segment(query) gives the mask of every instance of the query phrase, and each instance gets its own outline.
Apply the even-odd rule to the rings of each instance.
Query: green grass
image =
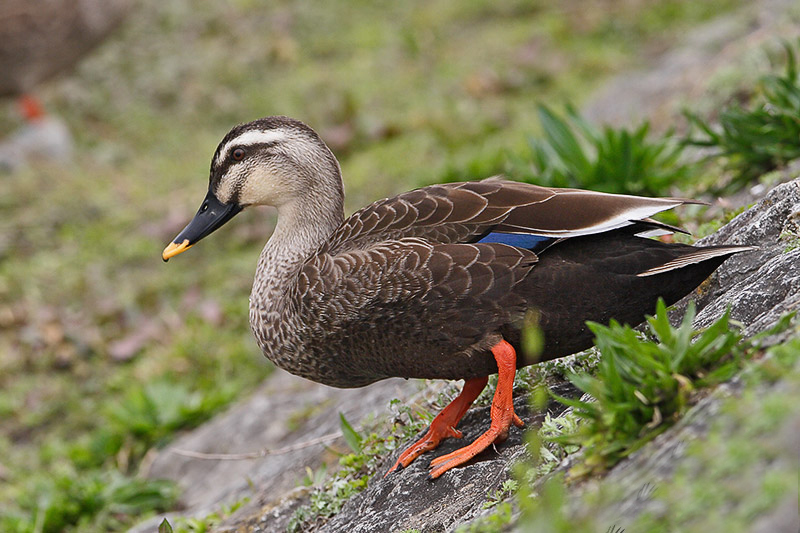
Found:
[[[721,156],[725,159],[725,167],[731,174],[722,187],[715,185],[714,190],[718,193],[740,189],[755,179],[768,172],[781,167],[791,160],[800,158],[800,74],[797,56],[800,51],[800,39],[794,43],[784,42],[785,60],[784,72],[767,74],[762,77],[749,104],[745,106],[735,103],[723,109],[718,116],[718,127],[688,110],[685,114],[694,130],[685,141],[688,145],[712,148],[715,158]]]
[[[0,522],[3,531],[34,531],[57,533],[76,526],[82,530],[103,530],[124,528],[132,516],[155,511],[166,511],[175,503],[179,491],[174,484],[165,481],[132,479],[111,471],[102,473],[97,471],[84,472],[66,471],[59,469],[48,476],[28,479],[16,503],[23,510],[31,509],[32,517],[23,512],[6,511]]]

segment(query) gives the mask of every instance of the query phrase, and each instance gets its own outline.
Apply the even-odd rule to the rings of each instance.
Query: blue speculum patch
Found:
[[[507,233],[499,232],[491,232],[476,242],[485,243],[499,243],[530,250],[535,252],[545,248],[556,238],[532,234]]]

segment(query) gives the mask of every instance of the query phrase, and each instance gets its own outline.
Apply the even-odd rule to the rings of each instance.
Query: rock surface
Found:
[[[321,520],[313,526],[313,531],[363,533],[415,529],[426,532],[449,531],[473,518],[480,512],[489,492],[494,492],[510,475],[510,467],[527,453],[521,431],[513,428],[507,441],[477,456],[468,468],[460,468],[434,482],[427,480],[430,457],[450,452],[475,439],[488,428],[490,406],[470,410],[459,425],[464,434],[463,440],[451,439],[444,442],[435,453],[422,456],[404,470],[384,478],[384,474],[397,458],[399,450],[386,460],[369,482],[367,489],[348,500],[339,514],[327,521]],[[296,508],[307,501],[305,490],[298,490],[279,501],[259,498],[260,513],[251,504],[223,524],[222,531],[285,532]],[[546,413],[533,413],[528,409],[526,394],[516,394],[515,409],[528,427],[537,427]],[[554,417],[566,408],[554,402],[548,405],[547,411]],[[556,391],[563,395],[574,395],[575,389],[565,383]]]
[[[722,244],[744,244],[758,246],[753,252],[740,254],[723,264],[712,277],[711,282],[690,298],[696,301],[698,312],[694,324],[697,328],[708,326],[730,308],[731,318],[742,323],[745,336],[751,336],[769,329],[786,313],[800,310],[800,234],[797,229],[800,218],[800,177],[778,186],[752,208],[744,212],[714,234],[698,242],[705,245]],[[656,503],[647,497],[642,497],[641,488],[670,478],[687,459],[686,452],[688,443],[705,439],[712,423],[720,414],[720,406],[725,398],[741,393],[742,383],[739,378],[725,384],[690,410],[678,424],[613,468],[599,483],[628,488],[617,504],[603,511],[601,522],[624,527],[644,512],[657,512]],[[789,467],[797,462],[796,444],[800,438],[800,411],[791,414],[782,439],[778,439],[771,469],[780,464]],[[782,505],[756,523],[753,532],[772,524],[770,531],[791,532],[800,530],[796,493],[786,497],[794,502],[794,508]],[[779,335],[774,335],[764,340],[766,346],[782,342],[792,335],[797,335],[797,328],[792,328]],[[580,488],[575,496],[598,489],[598,482],[593,481]],[[685,300],[677,307],[676,314],[682,315],[681,308],[687,304]],[[775,387],[787,386],[780,380]]]
[[[695,322],[698,327],[705,327],[722,315],[727,307],[731,307],[731,317],[745,325],[744,335],[751,336],[769,328],[785,313],[800,308],[800,180],[794,179],[775,188],[753,208],[744,212],[714,234],[697,242],[702,245],[735,244],[758,246],[757,250],[735,256],[725,263],[718,271],[712,286],[704,292],[697,302],[699,312]]]
[[[148,477],[175,480],[182,489],[180,504],[183,511],[166,516],[204,516],[244,497],[253,498],[246,509],[271,509],[296,487],[306,474],[306,467],[316,471],[323,463],[335,463],[336,455],[320,444],[254,459],[234,460],[190,457],[176,452],[181,451],[229,455],[281,449],[313,441],[326,436],[325,445],[340,452],[346,451],[347,447],[339,431],[339,412],[352,422],[387,412],[389,401],[397,397],[409,399],[419,388],[419,383],[396,379],[388,380],[360,389],[335,389],[314,383],[278,370],[268,378],[257,392],[209,422],[172,443],[158,454],[149,469]],[[143,533],[154,531],[160,518],[142,522],[130,531]]]
[[[593,122],[621,126],[629,126],[648,119],[656,131],[664,131],[675,123],[674,119],[690,101],[693,108],[710,92],[715,92],[714,83],[731,74],[731,65],[740,65],[749,62],[748,55],[765,45],[774,45],[779,36],[790,40],[800,34],[797,19],[800,15],[795,0],[761,0],[745,6],[742,10],[717,18],[695,29],[673,48],[653,59],[645,68],[615,77],[596,93],[584,109],[584,115]],[[754,80],[761,72],[745,72],[738,74]]]
[[[509,479],[511,467],[528,453],[520,430],[513,428],[507,441],[478,455],[469,466],[455,469],[433,482],[428,480],[430,458],[451,452],[474,440],[487,429],[490,418],[490,406],[478,409],[471,409],[459,425],[465,435],[462,440],[450,439],[442,443],[439,449],[418,459],[401,472],[383,478],[381,473],[392,465],[398,453],[393,454],[380,471],[371,481],[367,489],[346,503],[341,512],[318,530],[331,533],[417,530],[424,532],[452,531],[455,527],[473,520],[483,509],[488,493],[496,491],[505,480]],[[527,406],[528,400],[526,395],[517,393],[515,403],[515,410],[530,428],[539,426],[546,412],[533,413]],[[563,396],[574,396],[577,390],[567,383],[560,386],[553,391]],[[552,401],[545,411],[554,417],[565,410],[565,406]]]

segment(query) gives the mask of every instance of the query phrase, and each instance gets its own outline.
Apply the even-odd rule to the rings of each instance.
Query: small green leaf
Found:
[[[173,529],[171,525],[165,517],[159,525],[158,529],[158,533],[173,533]]]
[[[362,453],[362,443],[363,439],[361,435],[359,435],[349,423],[340,411],[340,428],[348,445],[354,452],[358,454]]]
[[[541,330],[538,325],[539,319],[539,315],[535,311],[529,310],[524,317],[523,327],[521,331],[521,340],[523,353],[528,361],[538,361],[544,347],[544,338]]]

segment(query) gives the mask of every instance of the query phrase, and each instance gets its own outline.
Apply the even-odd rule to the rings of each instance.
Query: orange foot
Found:
[[[405,468],[418,457],[425,452],[435,449],[443,439],[448,437],[461,438],[462,434],[455,427],[474,401],[485,387],[488,381],[488,376],[467,380],[460,394],[437,415],[432,422],[426,434],[418,441],[406,449],[399,457],[397,461],[384,477],[399,468]]]
[[[492,352],[497,362],[498,368],[498,382],[491,409],[491,428],[471,444],[446,455],[434,459],[431,463],[432,470],[430,474],[430,479],[436,479],[444,473],[454,467],[465,463],[494,443],[503,441],[507,438],[511,423],[521,428],[525,423],[514,413],[513,398],[513,384],[516,368],[516,355],[512,346],[503,340],[492,348]]]

